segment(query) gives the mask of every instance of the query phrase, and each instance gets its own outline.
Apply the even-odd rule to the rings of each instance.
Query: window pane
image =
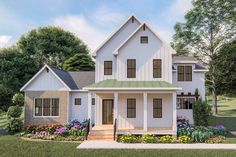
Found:
[[[104,75],[112,75],[112,61],[104,61]]]
[[[188,81],[192,81],[192,66],[185,66],[185,80]]]
[[[184,81],[184,66],[178,66],[178,81]]]
[[[51,99],[47,98],[45,99],[43,99],[43,116],[50,116],[50,105]]]
[[[75,98],[75,105],[81,105],[81,98]]]
[[[162,118],[162,99],[153,99],[153,118]]]
[[[161,59],[154,59],[153,62],[153,78],[161,78]]]
[[[35,100],[35,116],[42,116],[42,99],[38,98],[36,99]]]
[[[134,59],[128,59],[127,62],[127,78],[135,78],[136,76],[136,60]]]
[[[59,99],[52,99],[52,116],[59,116]]]
[[[95,105],[95,98],[92,98],[92,105]]]
[[[127,99],[127,118],[136,118],[136,99]]]
[[[148,43],[148,36],[141,36],[140,39],[140,43]]]

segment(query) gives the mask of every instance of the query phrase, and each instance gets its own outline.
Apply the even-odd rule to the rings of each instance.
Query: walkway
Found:
[[[84,141],[76,148],[79,149],[232,149],[236,150],[236,144],[128,144],[118,143],[114,141]]]

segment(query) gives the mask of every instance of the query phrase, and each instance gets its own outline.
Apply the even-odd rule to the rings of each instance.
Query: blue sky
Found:
[[[175,23],[184,20],[184,15],[192,6],[190,0],[111,0],[0,0],[0,47],[7,47],[16,43],[20,36],[32,29],[40,26],[51,25],[62,27],[64,29],[70,31],[83,40],[88,46],[92,50],[96,49],[99,45],[125,21],[129,16],[134,15],[142,21],[146,22],[169,43],[174,32],[173,29]]]

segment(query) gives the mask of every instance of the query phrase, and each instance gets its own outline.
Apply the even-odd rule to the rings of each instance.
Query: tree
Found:
[[[44,27],[39,27],[41,28],[31,30],[30,32],[20,38],[17,44],[17,45],[22,52],[24,54],[31,57],[32,59],[36,61],[38,70],[41,67],[45,64],[54,65],[52,66],[62,67],[63,64],[65,60],[74,55],[78,53],[83,53],[87,54],[89,52],[87,47],[81,40],[76,37],[71,33],[60,28],[51,26],[48,26]]]
[[[216,67],[217,71],[216,76],[216,83],[218,84],[217,89],[218,92],[219,90],[219,94],[231,94],[235,95],[236,93],[236,53],[236,40],[233,41],[223,46],[218,55],[215,64],[216,62]]]
[[[174,47],[178,46],[181,49],[177,49],[178,53],[185,52],[187,51],[191,54],[197,57],[204,64],[209,67],[208,77],[206,81],[208,86],[212,93],[213,98],[212,105],[212,109],[214,116],[217,112],[217,94],[216,73],[216,67],[215,62],[217,55],[224,44],[234,39],[235,39],[236,27],[236,0],[194,0],[192,3],[193,7],[185,16],[186,22],[182,23],[178,23],[174,26],[176,31],[174,35]]]
[[[11,106],[11,100],[12,96],[14,93],[11,89],[7,88],[1,84],[0,85],[0,109],[6,112],[9,106]]]
[[[201,97],[200,99],[197,100],[193,107],[193,114],[194,124],[197,126],[208,126],[208,122],[211,114],[211,109],[207,102],[206,101],[202,101]]]
[[[75,55],[66,60],[63,65],[63,69],[69,71],[90,71],[95,69],[95,64],[94,62],[88,54],[81,54],[79,53]]]
[[[24,104],[24,95],[21,93],[17,93],[13,96],[12,101],[13,105],[16,106],[23,106]]]

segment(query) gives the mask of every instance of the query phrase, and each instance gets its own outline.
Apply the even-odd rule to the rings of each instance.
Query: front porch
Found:
[[[114,132],[114,127],[116,134],[146,134],[144,133],[159,135],[176,135],[177,130],[176,123],[177,116],[176,109],[176,91],[138,91],[126,92],[128,91],[106,92],[97,91],[94,92],[96,100],[95,104],[95,108],[94,115],[90,114],[90,119],[94,118],[94,127],[92,127],[92,130],[103,131],[109,130]],[[154,111],[153,100],[155,99],[160,99],[162,103],[159,113],[162,117],[154,117]],[[132,99],[136,100],[135,107],[133,110],[134,117],[128,117],[128,113],[127,100]]]

